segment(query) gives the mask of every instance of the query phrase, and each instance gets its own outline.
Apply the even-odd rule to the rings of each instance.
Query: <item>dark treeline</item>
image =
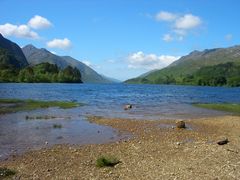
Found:
[[[69,66],[62,70],[57,67],[58,66],[53,64],[47,63],[43,63],[33,66],[28,66],[24,68],[20,69],[13,66],[4,64],[0,64],[0,82],[19,82],[34,83],[38,83],[42,82],[47,83],[53,82],[66,83],[82,83],[80,71],[76,68],[71,68],[73,67]]]

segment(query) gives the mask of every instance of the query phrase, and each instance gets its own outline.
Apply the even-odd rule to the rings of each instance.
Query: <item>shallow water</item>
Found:
[[[92,115],[99,116],[140,119],[186,119],[198,117],[205,117],[228,114],[223,112],[216,111],[193,107],[191,103],[221,103],[225,102],[232,103],[240,103],[240,88],[207,87],[187,86],[147,85],[108,84],[13,84],[8,84],[2,83],[0,86],[0,98],[9,98],[47,100],[74,101],[85,103],[85,106],[69,109],[50,108],[37,110],[26,112],[21,112],[3,115],[0,116],[0,159],[4,158],[13,153],[26,151],[28,148],[35,149],[56,144],[81,144],[104,143],[130,137],[126,134],[120,136],[118,132],[112,128],[98,125],[86,121],[86,116]],[[26,116],[41,116],[46,115],[57,117],[55,118],[46,120],[42,119],[26,120]],[[133,104],[133,109],[127,111],[123,110],[123,106],[129,103]],[[53,128],[53,124],[61,124],[62,128],[57,129]]]
[[[119,134],[118,131],[110,127],[102,126],[93,123],[89,123],[84,116],[82,116],[80,110],[78,114],[78,108],[64,110],[57,108],[49,108],[47,109],[43,109],[26,112],[21,112],[3,115],[1,115],[0,124],[0,159],[3,159],[7,157],[12,154],[18,154],[26,151],[32,149],[39,149],[43,147],[48,147],[57,144],[98,144],[112,142],[122,139],[126,139],[131,136],[128,134]],[[55,118],[49,119],[27,119],[26,116],[31,117],[43,116],[41,115],[48,115]],[[53,128],[54,124],[61,125],[61,128]]]

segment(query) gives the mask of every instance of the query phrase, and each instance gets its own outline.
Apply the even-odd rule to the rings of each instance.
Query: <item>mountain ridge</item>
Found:
[[[82,77],[82,81],[85,83],[111,83],[113,82],[105,78],[99,74],[94,70],[85,64],[78,60],[70,56],[58,56],[43,48],[37,48],[30,44],[28,45],[27,45],[22,48],[23,52],[27,59],[30,65],[34,65],[46,62],[53,64],[56,64],[59,68],[63,69],[69,65],[73,67],[76,67],[81,73]]]
[[[0,63],[3,65],[10,65],[16,68],[22,68],[27,66],[28,64],[27,60],[20,47],[15,43],[3,37],[1,33],[0,34],[0,44],[1,54]]]
[[[155,84],[164,84],[165,80],[168,79],[167,82],[169,83],[173,82],[173,84],[181,84],[181,82],[186,76],[190,76],[197,72],[199,70],[204,67],[211,66],[215,66],[219,64],[224,64],[230,62],[236,63],[240,62],[240,47],[239,45],[235,45],[227,48],[220,48],[206,49],[202,51],[193,51],[187,55],[182,57],[165,68],[153,72],[147,73],[149,72],[145,73],[147,75],[145,76],[141,75],[141,76],[131,79],[125,81],[125,83],[133,83],[140,84],[144,83]],[[177,82],[172,81],[173,79]]]

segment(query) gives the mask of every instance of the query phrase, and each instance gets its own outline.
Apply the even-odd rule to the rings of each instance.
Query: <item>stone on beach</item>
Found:
[[[176,122],[176,127],[179,128],[186,128],[185,122],[181,120]]]
[[[218,145],[223,145],[228,143],[230,141],[226,138],[223,139],[217,142]]]

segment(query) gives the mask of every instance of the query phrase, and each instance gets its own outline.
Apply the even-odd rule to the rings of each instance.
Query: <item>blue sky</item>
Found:
[[[202,0],[198,1],[180,0],[169,0],[165,1],[155,0],[72,0],[65,1],[55,0],[21,1],[23,0],[0,0],[0,32],[6,37],[22,46],[32,44],[39,48],[45,48],[59,55],[69,55],[84,62],[101,74],[122,80],[134,77],[153,69],[164,67],[178,58],[189,53],[194,50],[200,50],[218,47],[225,47],[240,44],[240,32],[239,25],[240,13],[239,9],[240,5],[240,1],[236,0],[225,0],[217,1]]]

